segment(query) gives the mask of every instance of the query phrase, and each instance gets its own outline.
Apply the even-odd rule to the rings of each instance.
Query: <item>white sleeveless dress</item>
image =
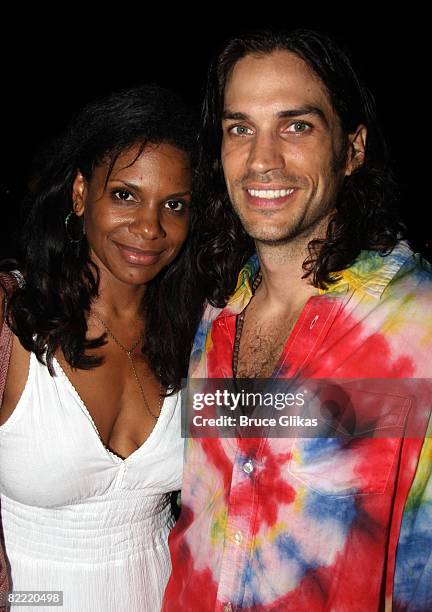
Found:
[[[63,591],[63,607],[41,606],[38,610],[70,612],[159,612],[163,594],[171,569],[167,539],[173,521],[168,493],[181,487],[183,442],[180,431],[180,394],[165,399],[155,428],[143,445],[124,460],[104,448],[87,408],[58,363],[54,360],[56,376],[51,377],[47,369],[31,353],[28,379],[22,395],[12,415],[0,429],[0,474],[1,514],[6,554],[10,565],[13,590]]]

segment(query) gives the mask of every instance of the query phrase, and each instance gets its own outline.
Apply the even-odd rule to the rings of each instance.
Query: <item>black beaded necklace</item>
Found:
[[[238,362],[240,346],[241,337],[244,324],[245,316],[247,308],[252,300],[252,299],[262,280],[262,274],[260,270],[253,281],[252,288],[252,297],[249,303],[237,317],[236,320],[236,330],[234,344],[232,361],[232,365],[233,377],[237,379],[237,374]]]

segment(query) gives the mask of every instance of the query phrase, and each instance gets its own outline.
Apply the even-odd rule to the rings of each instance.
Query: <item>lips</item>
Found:
[[[114,243],[125,262],[132,265],[151,265],[157,262],[164,250],[155,250],[145,249],[140,249],[136,247],[128,245],[125,245],[115,242]]]

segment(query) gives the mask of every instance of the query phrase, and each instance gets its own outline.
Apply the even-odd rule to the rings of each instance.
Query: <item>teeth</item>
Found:
[[[274,199],[287,196],[295,190],[293,189],[271,190],[263,190],[247,189],[248,193],[253,197],[268,199]]]

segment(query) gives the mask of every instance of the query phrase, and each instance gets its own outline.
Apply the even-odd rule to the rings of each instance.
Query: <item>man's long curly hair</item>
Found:
[[[352,134],[361,123],[368,129],[364,164],[346,178],[338,197],[325,239],[314,239],[308,244],[309,255],[303,265],[305,278],[310,275],[315,286],[325,288],[336,273],[348,267],[357,257],[361,250],[366,249],[389,252],[406,232],[396,213],[397,189],[389,164],[388,150],[377,120],[374,100],[368,89],[361,84],[346,54],[326,36],[310,30],[297,30],[290,33],[259,32],[235,38],[229,41],[210,69],[203,108],[199,171],[204,204],[196,247],[196,259],[207,297],[215,306],[223,306],[234,289],[239,270],[254,251],[254,241],[247,235],[229,201],[221,164],[222,120],[225,86],[236,62],[248,55],[266,55],[279,50],[293,52],[305,61],[325,86],[334,109],[338,116],[344,135]]]
[[[90,104],[80,113],[65,134],[53,144],[44,157],[38,159],[38,168],[25,203],[27,217],[22,236],[22,260],[19,267],[26,283],[13,294],[8,305],[8,323],[26,349],[34,352],[41,363],[45,360],[52,375],[52,358],[60,348],[69,365],[74,368],[89,369],[102,363],[100,358],[87,354],[87,350],[101,347],[106,341],[106,334],[90,341],[86,339],[87,321],[92,301],[99,293],[99,268],[90,260],[89,246],[85,237],[78,243],[71,243],[65,228],[65,217],[72,209],[72,186],[78,169],[88,181],[97,165],[108,164],[107,180],[119,155],[136,145],[140,154],[147,144],[168,143],[187,153],[193,169],[196,164],[196,125],[192,114],[173,93],[155,85],[147,85],[114,94]],[[146,335],[143,351],[151,367],[165,388],[179,389],[181,378],[186,374],[191,345],[202,308],[203,298],[198,290],[191,264],[190,245],[187,240],[177,259],[148,284],[142,304]],[[194,231],[196,210],[192,202],[190,214],[190,231]]]

